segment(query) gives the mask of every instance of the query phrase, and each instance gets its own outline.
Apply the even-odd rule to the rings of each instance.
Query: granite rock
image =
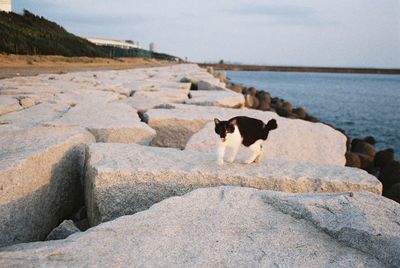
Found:
[[[266,162],[261,164],[249,164],[235,163],[219,166],[216,162],[216,155],[212,153],[206,153],[168,148],[147,147],[135,144],[101,144],[97,143],[89,146],[86,174],[86,203],[89,221],[93,225],[125,215],[144,210],[156,203],[171,196],[184,194],[196,188],[224,185],[246,186],[261,189],[266,189],[289,192],[322,192],[369,191],[380,194],[382,190],[382,186],[378,179],[364,171],[359,169],[322,165],[304,162],[278,160],[268,157]]]
[[[365,267],[400,267],[400,207],[397,203],[367,192],[355,193],[301,194],[290,194],[237,187],[218,187],[214,188],[199,189],[183,196],[170,198],[153,206],[149,210],[102,224],[85,232],[74,234],[64,240],[31,243],[17,245],[0,250],[0,257],[3,267],[169,267]]]
[[[0,138],[0,247],[16,243],[43,240],[50,231],[63,219],[72,213],[82,202],[82,180],[86,143],[95,141],[93,136],[85,130],[73,128],[49,128],[41,127],[37,128],[1,132]]]

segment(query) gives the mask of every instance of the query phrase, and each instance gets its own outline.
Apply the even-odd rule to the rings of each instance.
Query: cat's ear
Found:
[[[220,122],[220,120],[216,118],[214,118],[214,121],[215,125],[219,124]]]

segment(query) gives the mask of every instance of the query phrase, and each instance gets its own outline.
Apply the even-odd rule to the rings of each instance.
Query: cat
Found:
[[[252,153],[251,157],[244,162],[248,164],[261,161],[263,153],[263,143],[267,138],[270,131],[276,129],[278,126],[276,120],[274,119],[269,120],[267,124],[260,120],[244,116],[239,116],[231,118],[227,121],[221,121],[216,118],[214,119],[215,127],[215,132],[221,137],[221,141],[218,147],[218,151],[217,164],[223,165],[224,161],[224,156],[226,147],[231,148],[232,152],[231,156],[228,161],[230,163],[234,162],[238,151],[241,144],[251,149]]]

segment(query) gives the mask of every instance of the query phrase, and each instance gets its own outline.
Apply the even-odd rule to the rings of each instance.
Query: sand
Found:
[[[78,71],[99,70],[126,69],[142,67],[150,67],[171,64],[171,62],[153,59],[141,58],[101,58],[79,57],[49,56],[9,55],[5,54],[0,54],[0,79],[8,78],[18,76],[30,76],[45,73],[61,73]]]

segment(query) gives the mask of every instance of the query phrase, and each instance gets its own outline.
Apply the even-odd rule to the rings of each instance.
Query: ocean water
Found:
[[[232,82],[248,86],[254,86],[258,89],[270,92],[272,97],[278,97],[290,102],[295,107],[302,107],[310,114],[316,117],[322,122],[328,123],[345,130],[351,138],[363,138],[367,136],[373,136],[377,141],[376,147],[377,151],[382,149],[391,148],[395,149],[395,158],[400,161],[400,75],[354,74],[319,73],[274,72],[228,71],[227,75]]]

